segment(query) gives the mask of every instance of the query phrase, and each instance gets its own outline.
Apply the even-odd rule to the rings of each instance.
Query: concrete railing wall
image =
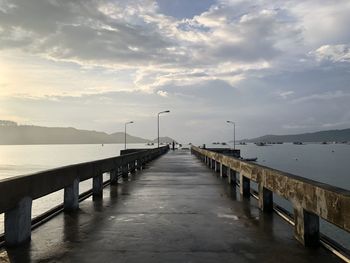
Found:
[[[23,176],[19,176],[0,181],[0,213],[5,213],[5,244],[8,246],[15,246],[30,240],[31,234],[31,219],[32,201],[36,199],[52,193],[59,190],[64,189],[64,211],[69,212],[76,210],[79,206],[79,182],[93,178],[92,189],[92,193],[93,197],[102,197],[103,189],[103,173],[110,173],[110,184],[117,184],[119,176],[127,177],[130,172],[142,169],[146,163],[167,152],[170,147],[166,146],[163,147],[138,151],[120,156],[111,158],[67,166]]]
[[[195,155],[222,176],[228,176],[228,183],[235,183],[238,175],[240,180],[240,193],[246,197],[250,197],[250,179],[258,184],[259,204],[260,209],[266,212],[273,212],[273,193],[277,194],[291,202],[294,208],[294,234],[297,240],[306,246],[318,246],[320,237],[319,228],[319,219],[320,217],[346,231],[350,232],[350,191],[346,190],[291,174],[253,163],[248,162],[232,157],[204,149],[192,146],[191,151]]]

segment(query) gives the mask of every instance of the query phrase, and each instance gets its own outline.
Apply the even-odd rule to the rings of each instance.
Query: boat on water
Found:
[[[293,144],[298,145],[303,145],[303,142],[293,142]]]
[[[241,158],[241,160],[246,161],[256,162],[258,158],[256,157],[254,158]]]
[[[257,146],[266,146],[266,143],[264,142],[259,142],[255,143]]]

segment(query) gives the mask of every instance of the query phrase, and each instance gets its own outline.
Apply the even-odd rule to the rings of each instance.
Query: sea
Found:
[[[301,145],[297,145],[289,143],[268,145],[269,146],[258,146],[249,142],[247,145],[236,145],[237,148],[241,150],[241,156],[247,158],[253,158],[257,157],[257,163],[263,165],[325,183],[345,189],[350,190],[350,170],[348,166],[350,162],[350,145],[346,144],[330,144],[310,143]],[[91,144],[87,145],[0,145],[0,180],[21,175],[25,175],[57,167],[89,161],[118,156],[120,155],[120,150],[124,149],[124,144]],[[33,201],[33,205],[32,216],[34,217],[63,202],[63,189],[42,198]],[[350,234],[322,220],[321,219],[321,232],[332,238],[348,249],[350,249]],[[292,205],[287,201],[274,195],[274,201],[293,213]],[[91,189],[92,180],[88,180],[80,183],[79,190],[81,193]],[[128,148],[143,148],[152,147],[144,144],[128,144]],[[0,216],[0,233],[2,233],[4,228],[3,220],[3,213]],[[207,144],[207,147],[218,147],[218,145],[213,145]],[[234,147],[230,144],[220,147]],[[104,180],[108,179],[106,174]],[[256,188],[254,184],[251,187]]]

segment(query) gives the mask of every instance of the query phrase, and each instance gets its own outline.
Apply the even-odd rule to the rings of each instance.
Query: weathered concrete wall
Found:
[[[272,196],[268,191],[275,193],[291,202],[298,213],[295,213],[296,228],[295,233],[297,239],[306,245],[313,245],[313,241],[318,234],[318,217],[320,217],[337,226],[349,232],[350,232],[350,191],[339,188],[274,169],[256,164],[240,160],[239,159],[192,146],[192,152],[199,156],[203,159],[204,157],[216,163],[217,162],[239,173],[241,177],[241,192],[245,194],[248,186],[246,180],[251,180],[259,184],[259,189],[261,189],[260,197],[265,197],[266,200],[260,200],[260,207],[266,210],[271,210],[271,206]],[[310,226],[311,222],[313,226]]]

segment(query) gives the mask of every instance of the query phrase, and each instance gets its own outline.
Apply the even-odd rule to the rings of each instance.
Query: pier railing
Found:
[[[192,145],[191,152],[204,162],[211,168],[220,173],[222,177],[227,176],[229,184],[235,184],[238,176],[240,183],[240,193],[245,197],[250,197],[250,181],[258,183],[259,208],[265,212],[269,212],[273,211],[273,193],[274,193],[288,200],[292,203],[294,210],[294,237],[306,246],[318,246],[320,237],[319,222],[320,217],[344,230],[350,232],[350,191],[346,190],[291,174],[253,163],[240,160],[240,159],[193,146]]]
[[[5,212],[5,229],[4,236],[5,244],[9,246],[15,246],[30,240],[32,224],[31,214],[32,206],[32,201],[62,189],[64,189],[64,194],[63,211],[70,212],[79,208],[79,182],[92,178],[92,188],[91,193],[94,198],[101,198],[103,193],[103,173],[110,173],[110,184],[117,184],[119,177],[128,177],[129,173],[142,169],[148,161],[149,162],[168,151],[169,147],[165,146],[158,148],[135,151],[116,157],[76,164],[44,171],[29,175],[19,176],[13,178],[5,179],[0,181],[0,214]]]

